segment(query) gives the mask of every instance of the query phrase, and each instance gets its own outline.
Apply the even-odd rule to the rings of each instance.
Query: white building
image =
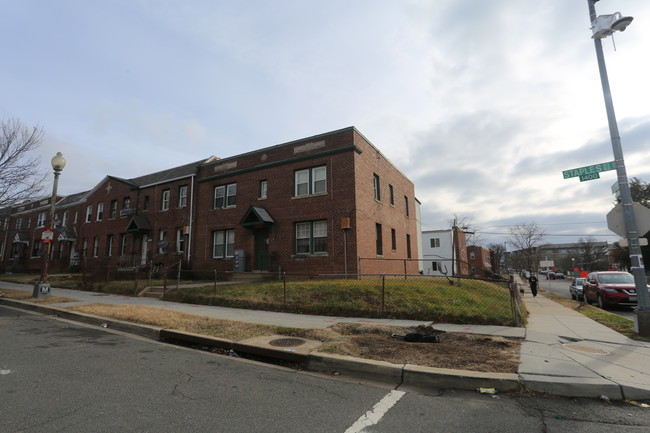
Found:
[[[441,276],[446,275],[451,276],[454,274],[452,270],[454,259],[452,229],[443,229],[441,230],[430,230],[422,232],[422,259],[420,262],[420,271],[425,275],[434,275]]]

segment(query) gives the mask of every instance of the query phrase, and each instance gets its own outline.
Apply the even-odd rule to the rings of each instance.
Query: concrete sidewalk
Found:
[[[51,295],[62,296],[78,300],[71,303],[47,305],[60,308],[97,302],[119,305],[143,305],[230,320],[299,328],[324,328],[339,323],[377,324],[404,326],[432,325],[436,329],[451,332],[475,333],[525,339],[521,349],[521,361],[518,374],[479,373],[414,366],[396,366],[386,363],[314,353],[305,353],[314,369],[345,372],[349,375],[388,381],[401,381],[402,385],[472,389],[479,387],[495,387],[501,391],[510,390],[520,386],[532,390],[570,397],[597,397],[604,395],[611,399],[650,400],[650,371],[644,371],[645,366],[650,364],[650,344],[634,341],[570,309],[539,295],[533,298],[528,289],[523,299],[529,312],[527,328],[470,325],[438,324],[418,321],[316,316],[194,305],[160,301],[156,299],[124,296],[54,288]],[[0,288],[33,291],[30,285],[0,282]],[[248,343],[271,348],[262,341]],[[189,336],[198,342],[199,337]]]
[[[566,396],[583,397],[606,396],[611,399],[626,399],[631,400],[650,399],[650,344],[633,340],[573,310],[540,295],[533,297],[529,290],[525,292],[524,301],[529,313],[525,342],[522,344],[519,372],[521,382],[524,388]]]

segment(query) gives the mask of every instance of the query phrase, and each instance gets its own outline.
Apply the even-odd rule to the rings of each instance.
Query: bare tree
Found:
[[[477,235],[478,229],[473,222],[471,217],[463,216],[459,216],[455,212],[452,220],[451,218],[448,222],[451,227],[456,227],[466,235],[466,244],[469,246],[478,246],[482,245],[482,239],[478,233]]]
[[[585,270],[590,271],[603,270],[607,269],[607,263],[605,253],[606,246],[603,246],[603,242],[597,241],[594,237],[580,238],[578,241],[576,247],[570,252],[577,257],[575,257],[577,266]]]
[[[516,250],[517,255],[519,255],[522,263],[526,270],[532,271],[536,271],[539,263],[537,250],[545,236],[545,232],[534,222],[528,222],[513,226],[510,230],[508,243]]]
[[[47,172],[41,168],[39,157],[32,154],[39,146],[43,136],[42,128],[35,126],[30,128],[23,126],[18,119],[0,119],[0,207],[10,206],[16,203],[38,196],[42,193]]]
[[[499,274],[501,269],[501,264],[505,258],[505,253],[506,249],[504,244],[490,244],[489,249],[492,253],[493,262],[492,263],[492,272]]]

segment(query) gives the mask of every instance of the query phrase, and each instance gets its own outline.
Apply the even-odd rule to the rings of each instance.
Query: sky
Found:
[[[26,126],[39,125],[46,134],[39,149],[44,167],[59,150],[68,161],[59,181],[59,194],[70,194],[91,189],[107,175],[131,178],[214,156],[224,158],[353,125],[415,184],[423,230],[448,229],[454,216],[467,220],[483,245],[506,242],[513,225],[535,222],[547,235],[544,243],[565,243],[588,237],[611,242],[620,239],[607,229],[606,216],[615,203],[611,188],[616,181],[616,171],[603,172],[598,180],[564,179],[561,171],[614,160],[586,0],[328,0],[251,0],[244,2],[213,0],[123,0],[99,1],[1,0],[0,40],[4,41],[0,81],[0,119],[17,118]],[[602,41],[628,176],[650,180],[650,2],[634,0],[602,0],[595,5],[599,16],[616,12],[635,17],[628,29]]]

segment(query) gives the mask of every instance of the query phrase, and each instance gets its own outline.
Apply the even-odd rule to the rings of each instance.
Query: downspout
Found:
[[[192,238],[193,226],[194,194],[194,186],[196,174],[191,174],[191,180],[190,184],[191,188],[190,194],[189,213],[188,233],[187,248],[187,256],[188,266],[191,267],[190,262],[191,264],[191,254]]]

